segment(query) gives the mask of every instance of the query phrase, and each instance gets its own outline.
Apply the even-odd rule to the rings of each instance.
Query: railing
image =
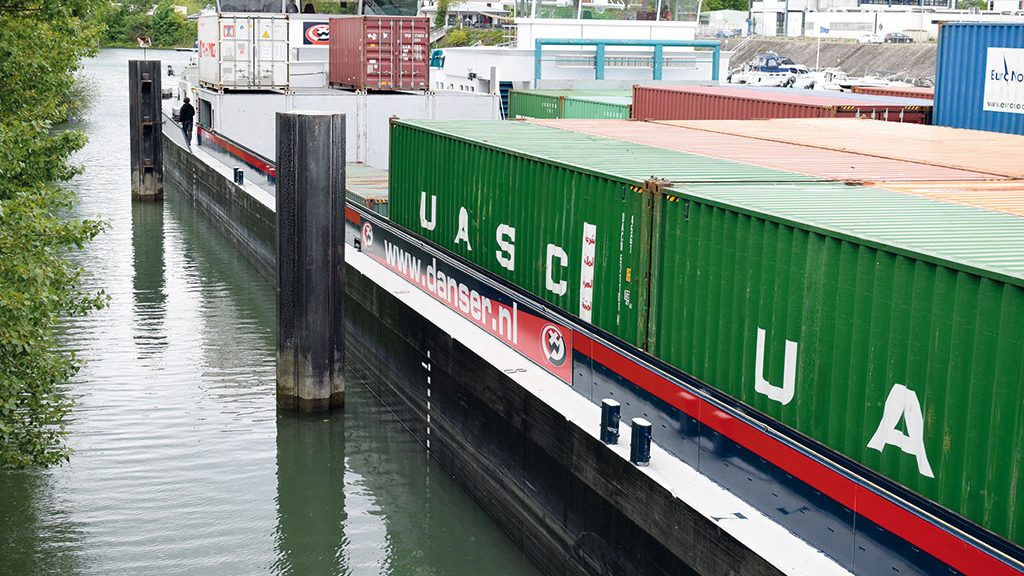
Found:
[[[535,74],[534,81],[535,85],[542,77],[542,54],[544,46],[595,46],[595,80],[603,80],[605,76],[605,50],[606,46],[653,47],[654,51],[652,62],[652,70],[653,80],[661,80],[663,76],[664,64],[664,47],[680,47],[713,48],[711,80],[715,81],[719,80],[719,71],[721,51],[720,43],[716,41],[704,40],[617,40],[561,39],[536,39],[535,44]]]

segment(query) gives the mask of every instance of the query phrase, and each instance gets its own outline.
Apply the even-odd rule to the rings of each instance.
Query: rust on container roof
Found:
[[[629,142],[740,162],[835,180],[865,182],[930,181],[958,181],[1003,179],[1000,175],[892,159],[780,142],[772,142],[746,137],[654,123],[619,120],[530,120],[536,124]]]
[[[714,120],[706,121],[663,121],[659,123],[702,130],[866,155],[994,174],[1017,179],[1024,179],[1024,136],[926,125],[870,121],[859,119],[831,119],[788,118],[780,119],[745,121]]]
[[[891,102],[880,101],[877,97],[852,95],[822,96],[804,93],[719,86],[681,86],[659,85],[651,86],[635,85],[633,95],[633,118],[643,120],[741,120],[763,118],[812,118],[835,117],[870,118],[902,123],[928,123],[932,109],[929,102],[918,100],[895,99]]]
[[[982,208],[1024,216],[1024,183],[1012,180],[992,181],[896,182],[889,182],[876,186],[894,191],[928,197],[933,199],[969,205]]]

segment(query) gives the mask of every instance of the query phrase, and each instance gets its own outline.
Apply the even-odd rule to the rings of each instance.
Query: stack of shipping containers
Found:
[[[868,118],[897,122],[928,124],[931,120],[932,105],[926,100],[820,91],[781,89],[767,89],[737,86],[700,86],[636,85],[633,92],[633,118],[641,120],[742,120],[774,118]]]
[[[946,142],[942,154],[888,140],[893,153],[867,156],[849,148],[876,146],[887,137],[884,131],[865,142],[853,124],[866,133],[886,123],[849,120],[851,134],[832,128],[844,145],[801,145],[779,137],[737,135],[715,127],[577,121],[532,123],[396,122],[392,125],[391,218],[398,224],[670,364],[1019,546],[1024,542],[1024,527],[1016,506],[1024,502],[1021,383],[1024,376],[1024,223],[1007,200],[948,201],[938,192],[943,182],[956,189],[1017,191],[1024,168],[1004,169],[995,160],[964,166],[979,142]],[[907,432],[882,434],[897,405]],[[444,157],[459,165],[459,171],[436,170],[434,159]]]

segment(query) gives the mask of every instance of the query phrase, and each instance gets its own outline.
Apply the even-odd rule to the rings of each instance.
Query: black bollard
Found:
[[[345,115],[313,112],[277,113],[277,141],[278,179],[276,199],[278,284],[277,399],[279,408],[318,411],[344,406],[344,239]]]
[[[606,444],[613,445],[618,443],[619,435],[620,411],[620,403],[611,399],[603,399],[601,405],[601,426],[600,439]]]
[[[162,134],[161,87],[161,62],[153,60],[129,60],[129,108],[131,179],[132,199],[159,200],[163,198]]]
[[[650,450],[652,434],[652,424],[643,418],[633,418],[632,425],[630,455],[630,461],[637,466],[645,466],[649,465],[650,459]]]

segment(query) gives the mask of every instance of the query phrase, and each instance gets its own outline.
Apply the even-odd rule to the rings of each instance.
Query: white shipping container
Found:
[[[284,16],[254,18],[226,15],[201,16],[198,27],[199,51],[199,80],[201,84],[219,89],[263,89],[288,87],[288,22]]]

